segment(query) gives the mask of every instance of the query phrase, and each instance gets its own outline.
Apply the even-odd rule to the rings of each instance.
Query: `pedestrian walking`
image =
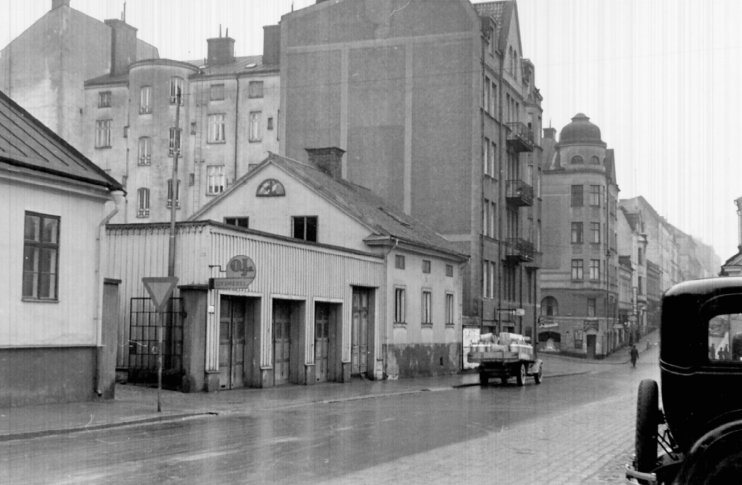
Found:
[[[636,366],[636,362],[638,358],[639,353],[635,345],[633,343],[630,350],[630,357],[631,363],[633,368],[634,367]]]

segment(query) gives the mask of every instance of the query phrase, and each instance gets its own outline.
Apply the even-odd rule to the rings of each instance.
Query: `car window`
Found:
[[[732,313],[728,314],[716,315],[709,320],[708,331],[708,357],[710,361],[742,362],[742,313]]]

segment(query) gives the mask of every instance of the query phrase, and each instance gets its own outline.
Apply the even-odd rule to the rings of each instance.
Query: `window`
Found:
[[[151,165],[151,138],[147,137],[141,137],[138,141],[138,165]]]
[[[571,244],[583,244],[583,222],[571,222]]]
[[[405,323],[406,315],[406,305],[405,288],[395,288],[395,298],[394,309],[395,313],[394,318],[394,323]]]
[[[571,260],[571,276],[572,280],[582,280],[583,278],[584,263],[582,259]]]
[[[429,260],[422,260],[422,272],[427,274],[431,273],[431,261]]]
[[[255,195],[258,197],[266,197],[281,196],[285,196],[285,189],[283,185],[278,180],[274,179],[266,179],[259,185]]]
[[[96,120],[96,133],[95,148],[111,148],[111,128],[112,120],[108,119],[109,120]]]
[[[571,207],[583,207],[583,185],[571,185]]]
[[[274,128],[274,124],[273,126],[274,120],[274,118],[272,117],[268,117],[267,120],[267,125],[266,129],[271,132]]]
[[[101,108],[110,107],[111,105],[111,91],[102,91],[98,93],[98,107]]]
[[[489,78],[485,76],[483,87],[483,99],[482,103],[485,111],[488,111],[490,106],[490,97],[491,93],[490,82]]]
[[[596,299],[594,298],[588,298],[587,301],[587,316],[590,317],[595,317],[596,315]]]
[[[641,265],[643,264],[643,250],[640,246],[638,249],[638,264]]]
[[[137,217],[142,218],[149,217],[150,209],[150,190],[147,188],[139,188],[137,191]]]
[[[591,259],[590,261],[589,274],[590,280],[596,280],[594,281],[600,280],[600,260],[596,259]]]
[[[142,86],[140,89],[140,93],[139,114],[147,114],[152,112],[152,86]]]
[[[405,269],[405,256],[401,255],[395,255],[395,268],[398,269]]]
[[[207,193],[211,195],[222,193],[224,189],[224,165],[211,165],[207,167]]]
[[[573,164],[582,164],[584,163],[584,159],[581,156],[577,155],[572,157],[571,162]]]
[[[307,241],[316,242],[317,240],[317,232],[318,220],[317,216],[292,216],[293,226],[293,237]]]
[[[601,203],[601,185],[590,185],[590,205],[594,207],[600,207]]]
[[[258,111],[254,111],[249,113],[249,129],[248,140],[251,142],[258,142],[262,140],[262,136],[261,129],[260,120],[262,112]]]
[[[225,114],[210,114],[208,117],[208,137],[207,139],[208,143],[225,143]]]
[[[453,277],[453,273],[454,273],[453,269],[453,265],[449,264],[446,264],[445,271],[447,277]]]
[[[484,260],[483,263],[483,279],[482,283],[483,287],[482,289],[484,298],[495,298],[495,289],[496,267],[495,262]]]
[[[169,179],[167,183],[168,184],[167,189],[167,207],[171,207],[173,199],[173,186],[172,179]],[[175,200],[176,208],[179,207],[179,194],[180,180],[177,180],[175,191]]]
[[[224,223],[226,224],[244,228],[249,228],[249,217],[224,217]]]
[[[177,151],[178,154],[180,154],[181,142],[181,135],[182,130],[178,128],[171,127],[169,130],[169,141],[168,156],[173,157]]]
[[[248,98],[263,98],[263,81],[250,81],[248,85]]]
[[[210,87],[210,101],[217,101],[224,100],[225,96],[225,88],[224,84],[211,84]]]
[[[590,160],[590,163],[593,164],[600,164],[600,162],[599,157],[595,156],[592,156]]]
[[[170,104],[175,104],[179,97],[179,104],[182,105],[184,104],[184,97],[185,93],[184,86],[184,79],[179,77],[172,77],[170,81],[170,95],[169,100]]]
[[[637,288],[638,294],[643,294],[643,278],[642,276],[638,276],[638,286]]]
[[[25,212],[24,229],[24,253],[22,291],[23,299],[40,300],[57,300],[59,239],[60,225],[60,217],[29,212]]]
[[[454,295],[450,293],[446,293],[445,298],[445,325],[455,325],[454,316]]]
[[[489,159],[490,141],[486,136],[483,140],[482,149],[483,171],[485,175],[492,175],[489,170]]]
[[[543,299],[541,303],[541,315],[546,316],[558,316],[558,302],[554,297],[548,296]]]
[[[421,315],[421,323],[424,325],[432,325],[432,295],[430,290],[422,290]]]
[[[599,244],[601,241],[601,224],[598,222],[591,222],[591,243]]]

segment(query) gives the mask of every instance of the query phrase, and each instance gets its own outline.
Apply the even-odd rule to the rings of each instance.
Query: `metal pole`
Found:
[[[161,412],[161,400],[162,378],[162,325],[164,317],[164,313],[158,310],[158,325],[157,329],[158,345],[158,378],[157,401],[157,412]]]
[[[181,141],[179,125],[181,94],[180,88],[178,87],[176,97],[176,111],[175,128],[173,144],[173,163],[171,179],[171,202],[170,221],[169,244],[168,276],[174,277],[176,244],[176,207],[179,196],[179,185],[177,180],[178,170],[178,161]]]

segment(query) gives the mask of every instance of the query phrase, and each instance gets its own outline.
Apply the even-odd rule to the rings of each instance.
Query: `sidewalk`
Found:
[[[31,438],[56,434],[185,419],[204,418],[213,415],[258,413],[322,403],[328,403],[424,392],[432,392],[479,385],[479,375],[472,372],[446,376],[374,381],[357,378],[346,384],[326,383],[308,386],[289,385],[275,388],[257,389],[246,388],[212,393],[185,393],[163,390],[161,394],[162,412],[157,413],[157,389],[131,385],[117,385],[114,400],[40,405],[0,409],[0,441]],[[628,352],[621,350],[601,361],[593,361],[542,353],[538,356],[544,360],[544,379],[592,372],[607,364],[622,364],[628,362]],[[638,346],[643,353],[647,344],[641,340]]]

